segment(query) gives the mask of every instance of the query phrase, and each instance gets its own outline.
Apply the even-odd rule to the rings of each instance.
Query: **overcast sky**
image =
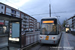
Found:
[[[42,17],[49,17],[49,13],[48,15],[49,11],[49,4],[51,4],[51,7],[52,17],[59,16],[60,16],[59,19],[62,24],[62,21],[71,17],[74,16],[75,12],[75,0],[0,0],[0,2],[4,3],[18,9],[26,13],[37,19],[37,21],[41,22],[40,21]],[[42,14],[40,15],[35,15],[37,14]],[[53,12],[57,12],[58,13],[53,13]],[[66,10],[66,14],[65,12]],[[59,12],[60,12],[60,13],[59,14]],[[62,12],[62,13],[61,14],[61,12]],[[33,15],[34,16],[32,16],[32,15]]]

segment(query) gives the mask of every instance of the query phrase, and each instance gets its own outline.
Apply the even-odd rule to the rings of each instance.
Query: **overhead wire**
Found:
[[[62,11],[60,12],[52,12],[52,14],[63,13],[70,13],[75,12],[75,11]],[[41,15],[50,14],[48,13],[44,13],[40,14],[34,14],[30,16],[38,15]]]

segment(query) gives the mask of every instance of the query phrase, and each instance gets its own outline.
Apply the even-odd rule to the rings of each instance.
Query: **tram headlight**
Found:
[[[52,39],[55,39],[55,37],[52,37]]]

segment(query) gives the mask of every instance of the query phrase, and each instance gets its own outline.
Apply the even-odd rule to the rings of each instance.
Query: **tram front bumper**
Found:
[[[39,43],[48,44],[57,44],[58,42],[58,40],[40,40]]]

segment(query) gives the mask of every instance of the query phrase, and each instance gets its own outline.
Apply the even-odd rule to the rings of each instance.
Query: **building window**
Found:
[[[16,13],[13,9],[12,12],[13,13],[15,14]]]
[[[17,11],[17,14],[19,14],[21,13]]]
[[[24,18],[24,14],[22,12],[21,14],[21,18],[23,19]]]
[[[6,13],[6,15],[10,15],[11,17],[11,14],[10,13]]]
[[[1,12],[2,14],[4,13],[2,12]]]
[[[3,9],[3,6],[0,7]]]
[[[11,10],[12,12],[11,16],[15,17],[16,15],[16,11],[15,10]]]

